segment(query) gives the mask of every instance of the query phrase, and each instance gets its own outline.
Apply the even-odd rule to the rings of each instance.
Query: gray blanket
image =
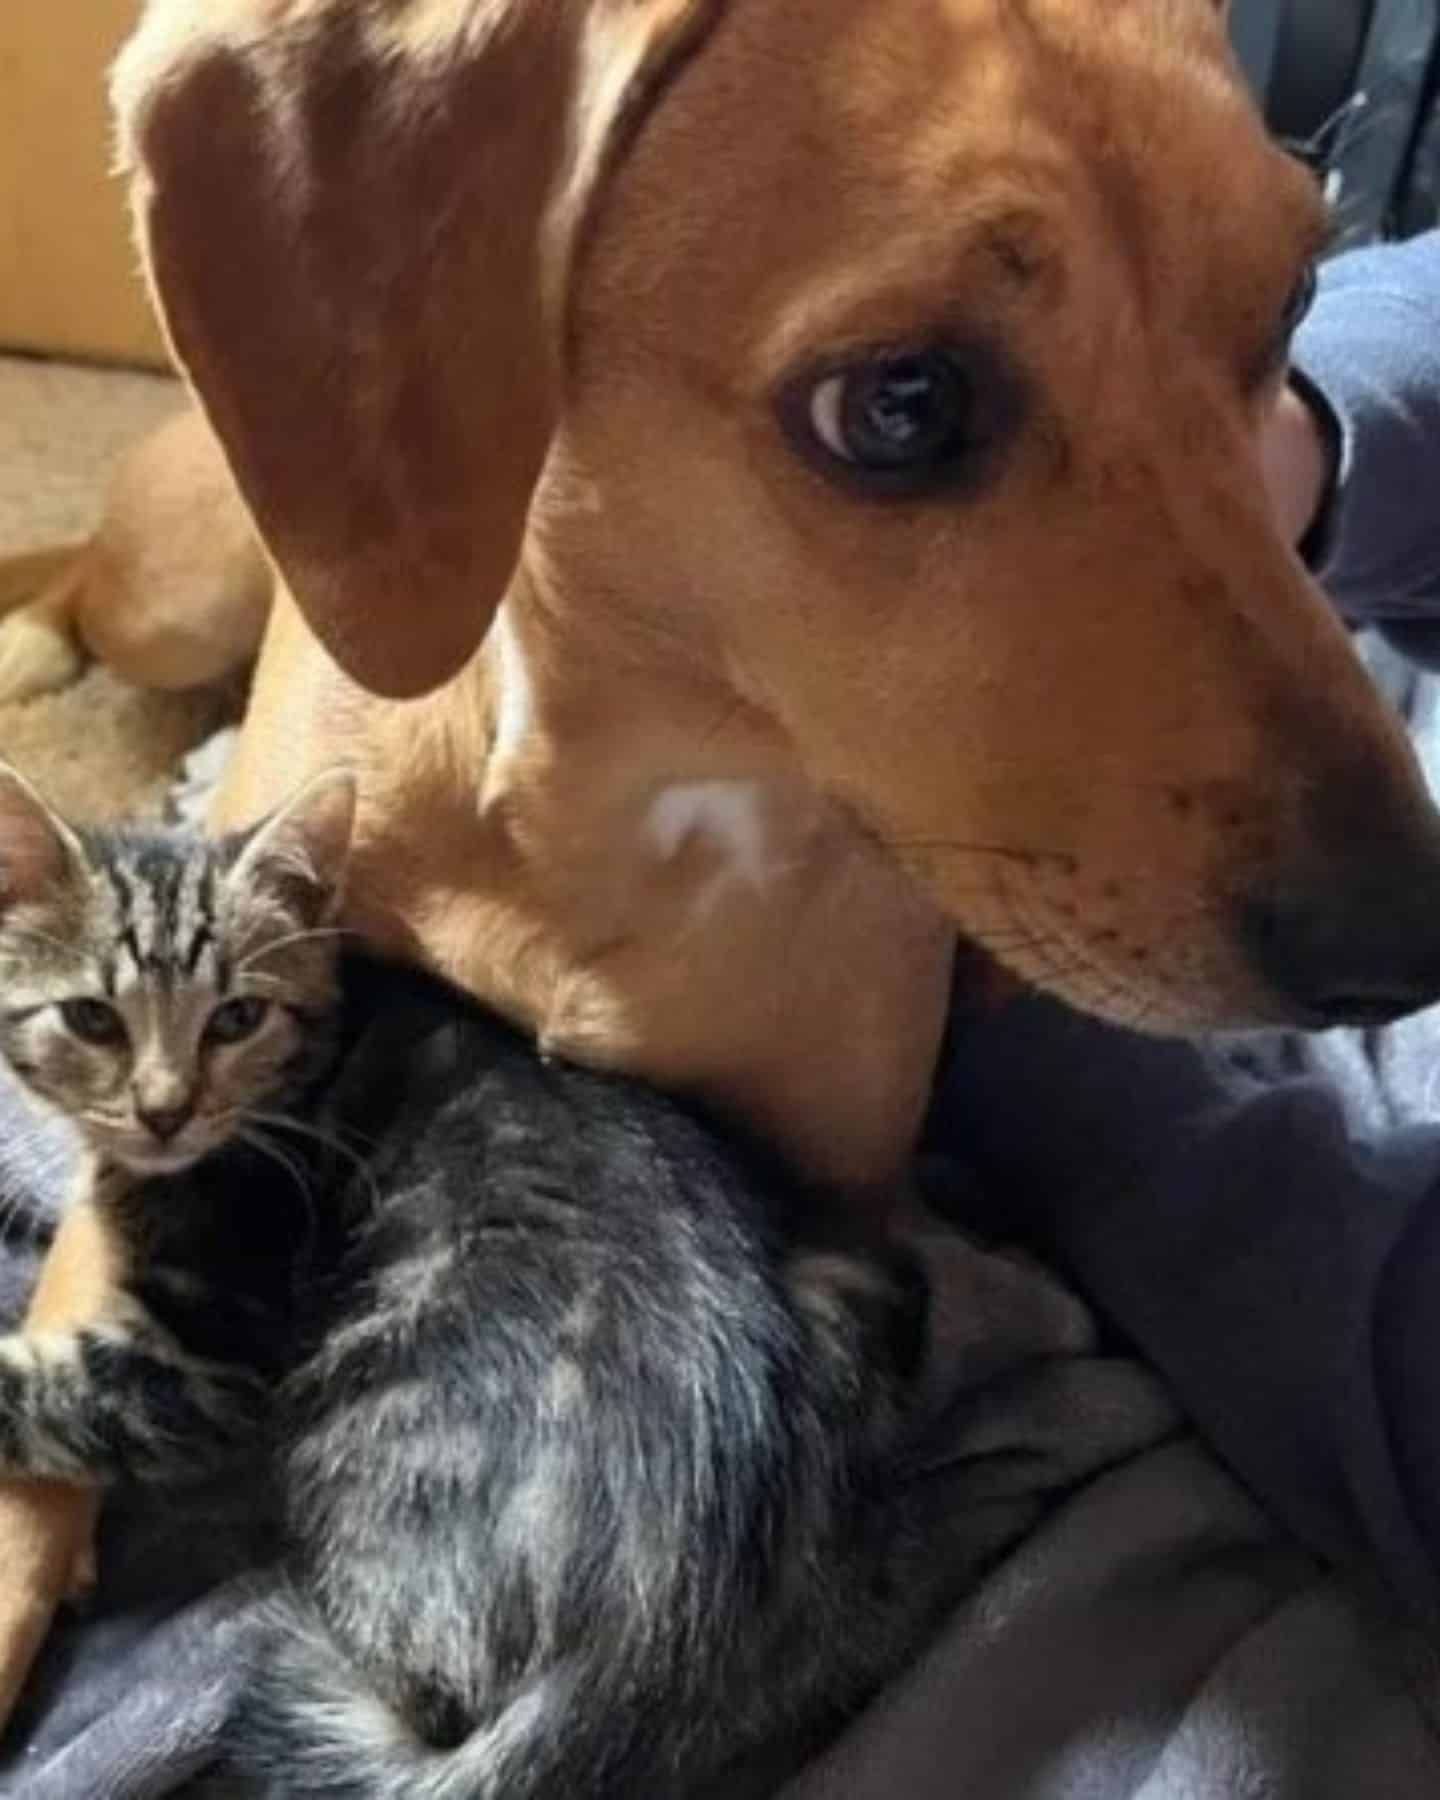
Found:
[[[1331,1572],[1289,1538],[1192,1435],[1155,1375],[1117,1350],[1082,1303],[1041,1268],[940,1227],[927,1245],[933,1275],[947,1300],[931,1378],[938,1415],[924,1464],[908,1478],[924,1483],[947,1530],[963,1518],[965,1558],[936,1561],[935,1578],[951,1597],[947,1624],[929,1652],[822,1755],[778,1784],[783,1800],[1365,1800],[1429,1800],[1440,1791],[1440,1690],[1433,1648],[1365,1578]],[[104,1517],[100,1589],[86,1611],[62,1622],[0,1755],[0,1793],[32,1800],[128,1800],[189,1791],[213,1762],[228,1708],[253,1654],[257,1600],[272,1546],[244,1491],[206,1491],[174,1496],[116,1494]],[[38,1133],[9,1089],[0,1089],[0,1309],[13,1317],[31,1278],[67,1151],[53,1134]],[[1413,1116],[1440,1050],[1433,1016],[1381,1046],[1332,1039],[1323,1050],[1354,1107],[1374,1117]],[[935,1188],[955,1213],[965,1213],[966,1171],[947,1166]],[[1440,745],[1432,696],[1422,720]]]
[[[1186,1433],[1157,1381],[1134,1362],[1106,1355],[1086,1311],[1040,1272],[956,1236],[933,1246],[933,1263],[949,1290],[956,1337],[941,1348],[950,1404],[923,1479],[949,1517],[967,1514],[980,1565],[936,1574],[963,1591],[935,1647],[819,1759],[781,1789],[789,1800],[1333,1800],[1414,1800],[1440,1792],[1440,1748],[1426,1700],[1436,1691],[1426,1647],[1379,1601],[1328,1575],[1284,1537]],[[228,1707],[248,1665],[266,1542],[240,1491],[171,1498],[117,1496],[105,1522],[101,1590],[86,1614],[63,1623],[9,1739],[0,1792],[33,1800],[132,1800],[184,1791],[212,1760]],[[16,1217],[9,1297],[19,1299],[22,1215]]]

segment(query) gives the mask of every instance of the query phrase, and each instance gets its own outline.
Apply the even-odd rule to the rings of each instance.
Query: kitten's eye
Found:
[[[983,351],[939,347],[874,356],[793,384],[780,401],[781,419],[802,448],[820,452],[835,473],[878,494],[920,494],[983,473],[991,452],[1007,442],[1019,417],[1019,383],[998,357]]]
[[[224,1002],[213,1011],[206,1025],[205,1036],[209,1041],[227,1044],[237,1043],[254,1035],[263,1023],[270,1009],[270,1002],[256,997],[242,996]]]
[[[88,1044],[104,1047],[116,1046],[126,1041],[128,1034],[122,1018],[115,1008],[104,1002],[88,997],[82,997],[61,1002],[58,1008],[62,1021],[73,1036]]]

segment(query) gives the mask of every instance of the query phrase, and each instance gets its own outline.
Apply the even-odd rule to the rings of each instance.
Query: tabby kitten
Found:
[[[907,1492],[889,1477],[923,1325],[920,1295],[905,1268],[795,1243],[792,1199],[766,1168],[642,1085],[544,1062],[521,1036],[450,988],[416,971],[337,951],[329,931],[350,827],[349,782],[322,780],[253,834],[223,840],[70,830],[14,776],[0,777],[0,1047],[29,1088],[76,1121],[90,1149],[83,1191],[113,1226],[123,1280],[106,1318],[69,1336],[0,1339],[0,1457],[13,1471],[172,1480],[250,1442],[275,1474],[289,1548],[269,1646],[236,1733],[235,1756],[275,1795],[441,1800],[665,1800],[715,1789],[734,1800],[742,1758],[791,1731],[820,1728],[874,1686],[924,1629],[935,1582],[915,1580]]]
[[[18,774],[0,763],[0,1055],[28,1091],[76,1127],[83,1151],[68,1203],[95,1206],[108,1226],[118,1280],[104,1316],[79,1332],[0,1337],[0,1465],[51,1478],[168,1480],[209,1469],[223,1449],[254,1430],[261,1376],[274,1375],[288,1359],[296,1259],[315,1218],[299,1202],[291,1116],[332,1059],[339,1002],[337,936],[329,926],[348,849],[354,800],[348,776],[321,778],[259,830],[218,841],[139,830],[76,830],[54,815]]]

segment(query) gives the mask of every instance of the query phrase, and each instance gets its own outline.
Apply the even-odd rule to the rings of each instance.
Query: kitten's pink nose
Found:
[[[167,1107],[149,1108],[137,1105],[136,1112],[141,1123],[161,1142],[167,1142],[174,1138],[193,1115],[193,1106],[189,1101]]]

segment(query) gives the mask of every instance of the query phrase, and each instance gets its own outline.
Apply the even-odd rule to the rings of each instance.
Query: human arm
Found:
[[[1367,1133],[1348,1122],[1339,1091],[1304,1072],[1276,1082],[1245,1072],[1213,1046],[1143,1039],[1033,998],[957,1028],[934,1108],[936,1145],[970,1161],[991,1201],[983,1226],[1026,1242],[1062,1269],[1166,1378],[1204,1435],[1269,1509],[1316,1551],[1334,1561],[1376,1564],[1404,1602],[1440,1619],[1440,1231],[1440,1127]]]
[[[959,1025],[935,1116],[943,1142],[981,1160],[1002,1234],[1020,1233],[1069,1270],[1094,1301],[1171,1380],[1193,1417],[1259,1495],[1318,1551],[1380,1560],[1395,1588],[1440,1615],[1440,1328],[1440,1127],[1378,1133],[1347,1120],[1343,1096],[1313,1073],[1272,1081],[1248,1078],[1214,1049],[1134,1038],[1035,1000]],[[1295,344],[1296,376],[1274,413],[1264,448],[1277,515],[1348,617],[1382,623],[1422,654],[1440,594],[1440,232],[1333,261]]]
[[[1377,246],[1335,259],[1321,273],[1315,303],[1298,330],[1293,348],[1294,373],[1270,420],[1263,448],[1278,518],[1289,536],[1300,542],[1321,584],[1352,621],[1403,622],[1435,612],[1433,597],[1440,589],[1440,230],[1402,244]]]

